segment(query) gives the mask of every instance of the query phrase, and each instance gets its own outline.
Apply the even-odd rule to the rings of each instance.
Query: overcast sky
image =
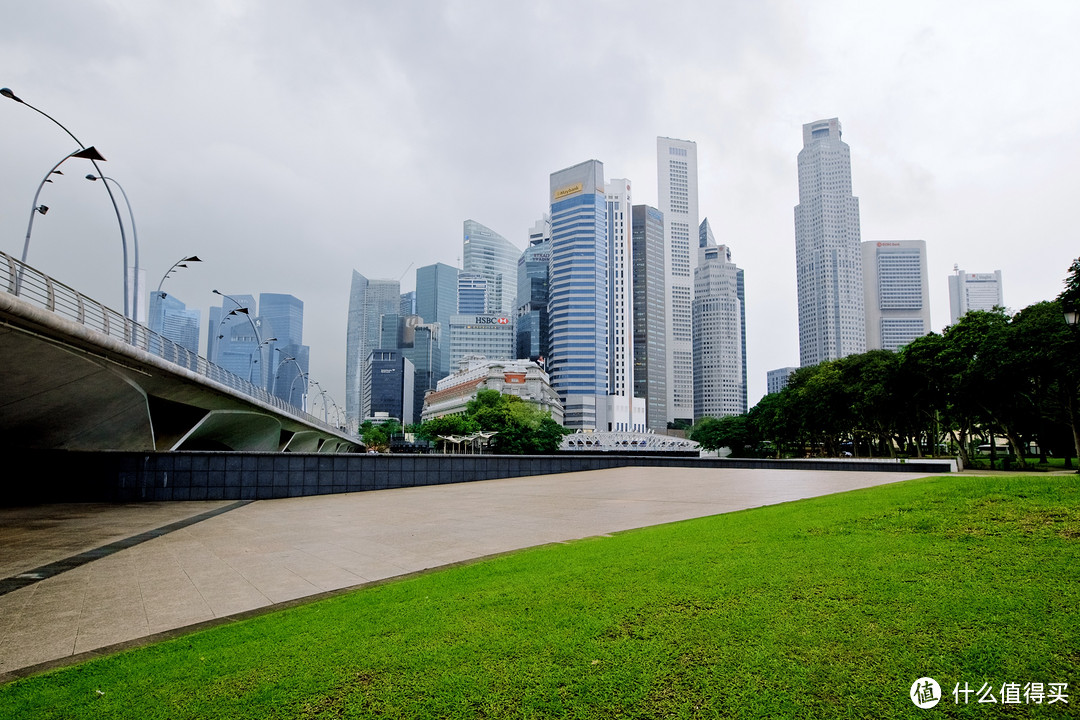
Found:
[[[212,288],[231,294],[290,293],[303,300],[312,374],[344,406],[346,316],[351,270],[414,288],[416,265],[460,262],[463,220],[476,219],[524,248],[529,227],[546,211],[549,173],[593,157],[604,162],[606,178],[630,178],[634,203],[657,203],[656,136],[697,141],[701,212],[745,272],[750,404],[764,394],[766,370],[799,363],[793,218],[802,123],[838,116],[851,151],[854,194],[860,198],[863,240],[924,239],[928,248],[933,327],[938,331],[949,321],[947,279],[955,263],[968,272],[1003,271],[1005,303],[1013,309],[1056,296],[1080,246],[1075,215],[1080,199],[1080,2],[1055,2],[767,2],[401,2],[246,0],[42,0],[26,3],[4,2],[0,84],[51,115],[107,158],[101,169],[122,184],[132,202],[149,288],[184,254],[198,254],[204,261],[167,280],[164,288],[203,313],[203,348]],[[92,167],[72,159],[40,198],[51,210],[35,221],[29,264],[115,308],[123,306],[121,247],[115,217],[102,188],[81,179]],[[50,166],[76,147],[64,133],[35,112],[0,97],[0,250],[19,257],[35,188]]]

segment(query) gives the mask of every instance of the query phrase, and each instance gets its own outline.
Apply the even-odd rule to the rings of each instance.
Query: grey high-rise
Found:
[[[806,366],[867,351],[859,210],[859,200],[852,194],[850,147],[841,140],[841,127],[838,118],[832,118],[803,125],[804,146],[798,156],[799,204],[794,208],[795,224],[800,350],[800,364]]]
[[[658,209],[644,205],[633,205],[632,212],[633,311],[634,396],[646,398],[646,424],[652,430],[665,430],[668,422],[667,359],[665,321],[666,293],[665,277],[664,216]]]
[[[400,310],[400,283],[395,280],[371,280],[353,270],[347,325],[346,372],[346,411],[347,427],[354,432],[362,419],[369,413],[369,403],[363,392],[364,366],[372,350],[378,349],[380,343],[381,317],[385,315],[396,315]]]

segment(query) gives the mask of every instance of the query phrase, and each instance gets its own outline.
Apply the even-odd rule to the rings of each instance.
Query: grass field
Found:
[[[308,718],[388,717],[747,718],[1065,717],[1080,715],[1080,479],[1076,476],[951,476],[903,483],[539,548],[372,588],[217,628],[0,686],[0,716],[16,718]],[[1000,687],[1005,683],[1068,683],[1069,703],[1002,705]],[[920,676],[936,678],[945,696],[936,708],[919,710],[907,695]],[[998,703],[955,703],[954,684],[978,690],[988,682]]]

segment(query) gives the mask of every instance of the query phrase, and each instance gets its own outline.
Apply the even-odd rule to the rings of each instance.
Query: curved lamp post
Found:
[[[123,284],[125,316],[130,312],[128,285],[127,245],[125,232],[119,209],[111,189],[108,183],[104,183],[115,213],[120,230],[123,250]],[[14,94],[12,90],[6,87],[0,89],[0,94],[31,109],[45,117],[59,127],[78,144],[81,150],[85,151],[90,150],[75,135],[62,124],[54,118],[38,108],[26,102]],[[89,158],[98,175],[102,174],[95,158]]]
[[[257,352],[261,357],[261,350],[264,346],[268,346],[270,343],[278,341],[276,337],[272,337],[262,341],[261,341],[249,356],[249,382],[252,382],[253,369],[253,365],[258,363],[258,359],[254,358]],[[260,381],[261,379],[261,372],[260,374]]]
[[[243,314],[248,320],[256,337],[256,341],[261,343],[261,337],[255,324],[250,315],[250,309],[242,304],[234,298],[213,288],[212,293],[219,295],[230,300],[236,305],[236,308],[225,316],[236,314]],[[225,318],[223,318],[222,323],[224,322]]]
[[[139,250],[135,220],[129,200],[121,184],[113,178],[102,175],[87,174],[84,178],[91,181],[102,180],[104,184],[113,183],[121,192],[128,210],[131,225],[134,255],[134,276],[132,286],[133,296],[131,300],[131,319],[138,323],[138,309],[140,290],[139,272],[140,268],[139,261]]]
[[[298,372],[298,377],[305,377],[307,374],[303,370],[296,358],[285,354],[281,348],[275,348],[276,351],[282,354],[282,359],[275,371],[275,387],[278,375],[282,366],[288,362],[292,362],[296,365]],[[290,385],[289,397],[287,401],[291,406],[291,400],[293,385],[296,379],[295,377]],[[307,393],[307,382],[305,379],[304,397]],[[302,401],[300,409],[304,410]]]
[[[44,184],[52,182],[51,176],[55,174],[61,175],[63,174],[58,168],[67,160],[73,157],[91,160],[96,165],[97,160],[105,161],[105,158],[92,146],[68,154],[52,167],[39,184],[36,190],[30,215],[21,258],[21,264],[16,280],[16,295],[19,294],[23,272],[28,256],[28,251],[35,215],[39,213],[43,215],[50,209],[46,206],[37,204]]]
[[[202,262],[201,259],[194,255],[192,256],[184,257],[174,263],[164,275],[159,283],[155,292],[161,296],[161,299],[165,299],[166,293],[162,293],[161,289],[164,282],[173,272],[181,268],[186,268],[189,266],[185,263],[194,262]]]

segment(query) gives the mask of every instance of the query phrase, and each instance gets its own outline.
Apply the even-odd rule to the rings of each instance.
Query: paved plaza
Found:
[[[54,505],[0,510],[0,681],[37,669],[88,657],[153,636],[367,583],[519,549],[911,479],[925,473],[833,472],[804,470],[625,468],[446,485],[251,502],[187,502],[114,505]]]

